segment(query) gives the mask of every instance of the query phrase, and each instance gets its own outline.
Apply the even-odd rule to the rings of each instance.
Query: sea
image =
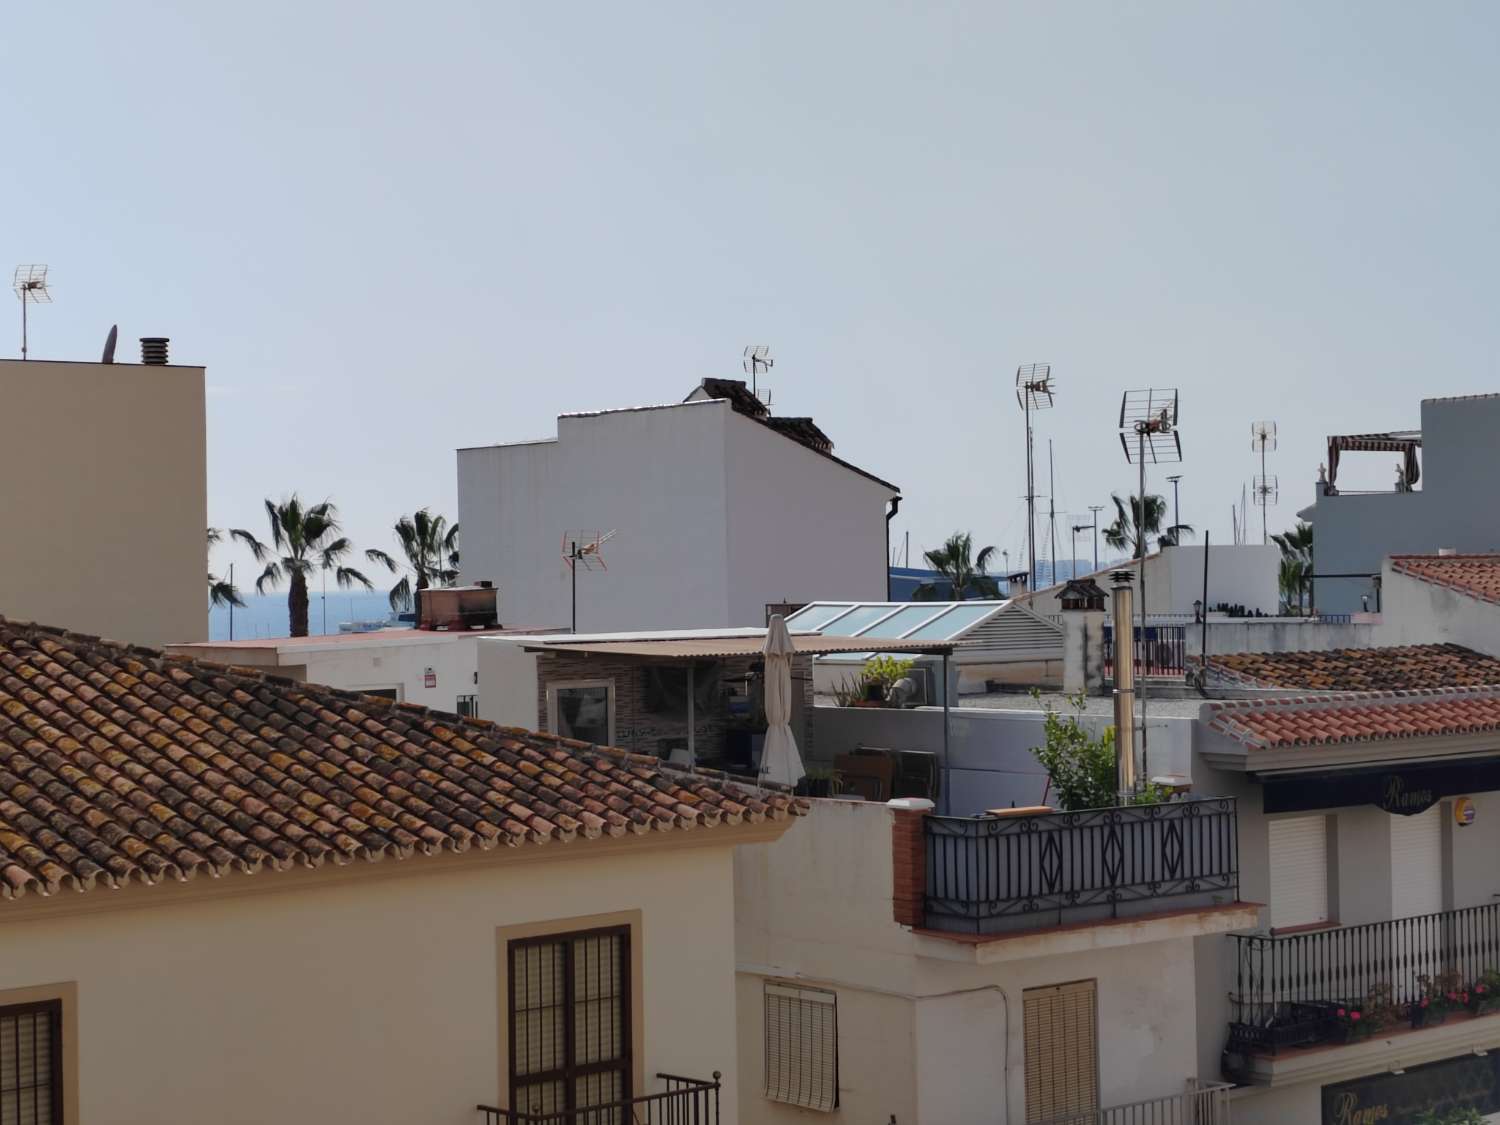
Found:
[[[386,622],[392,617],[386,592],[330,590],[325,598],[318,589],[309,591],[309,634],[338,634],[342,623]],[[233,609],[233,639],[276,638],[290,636],[290,629],[286,590],[263,595],[242,593],[247,606]],[[228,609],[216,607],[209,610],[209,640],[231,640],[231,616]]]

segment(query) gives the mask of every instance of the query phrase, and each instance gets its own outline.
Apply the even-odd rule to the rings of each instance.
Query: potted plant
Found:
[[[1420,975],[1416,978],[1421,989],[1418,998],[1412,1002],[1410,1013],[1411,1027],[1416,1028],[1435,1026],[1444,1022],[1449,1011],[1461,1009],[1469,1004],[1471,997],[1458,972],[1451,971],[1433,975]]]
[[[1365,1038],[1369,1035],[1370,1026],[1364,1015],[1363,1005],[1351,1004],[1338,1006],[1333,1013],[1334,1020],[1331,1037],[1335,1043],[1351,1043]]]
[[[1500,1010],[1500,970],[1487,968],[1469,989],[1469,1010],[1476,1015],[1488,1015]]]
[[[842,779],[838,771],[828,767],[808,766],[804,778],[797,784],[796,791],[799,795],[822,798],[829,798],[842,794]]]

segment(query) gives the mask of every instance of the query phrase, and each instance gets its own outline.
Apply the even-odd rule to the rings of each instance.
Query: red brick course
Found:
[[[924,821],[927,813],[920,810],[892,809],[893,906],[894,920],[902,926],[921,927],[926,922],[924,908],[926,867]]]

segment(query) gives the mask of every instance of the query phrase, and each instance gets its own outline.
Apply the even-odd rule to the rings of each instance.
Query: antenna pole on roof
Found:
[[[1056,572],[1057,552],[1056,529],[1055,492],[1055,469],[1053,459],[1053,441],[1049,437],[1049,515],[1051,562],[1049,570],[1049,585],[1055,584],[1057,580]]]
[[[1090,510],[1093,516],[1093,557],[1094,571],[1097,572],[1099,568],[1098,547],[1098,514],[1102,510],[1102,506],[1096,505],[1091,505]]]
[[[1035,503],[1035,478],[1033,452],[1033,434],[1031,416],[1034,410],[1050,408],[1053,404],[1053,387],[1049,364],[1035,363],[1018,367],[1015,381],[1018,403],[1023,406],[1026,440],[1025,447],[1027,487],[1026,492],[1028,525],[1027,530],[1028,572],[1028,589],[1035,589],[1037,585],[1035,535],[1036,520]]]

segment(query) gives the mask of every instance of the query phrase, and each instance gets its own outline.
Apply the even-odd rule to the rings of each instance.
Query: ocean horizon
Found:
[[[391,617],[387,592],[329,590],[325,601],[320,590],[311,590],[309,594],[309,635],[337,634],[342,623],[384,621]],[[265,594],[242,594],[247,606],[233,609],[233,639],[281,638],[291,635],[286,590]],[[230,640],[231,613],[227,607],[214,607],[209,609],[209,639],[215,641]]]

